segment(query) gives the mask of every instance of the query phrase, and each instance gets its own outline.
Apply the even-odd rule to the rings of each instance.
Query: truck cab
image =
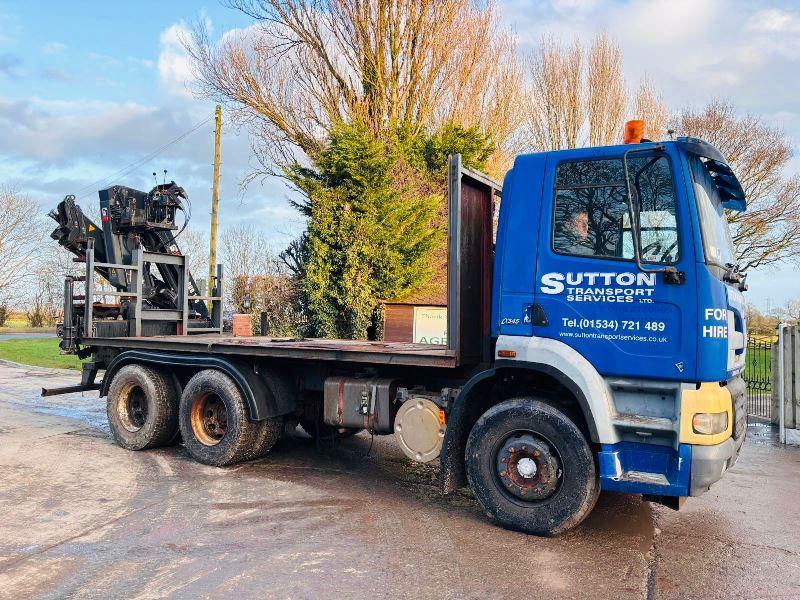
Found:
[[[743,275],[738,272],[724,210],[745,210],[743,189],[723,157],[713,146],[695,138],[672,140],[519,155],[504,181],[494,265],[492,318],[496,369],[524,367],[549,372],[574,394],[586,420],[585,431],[595,447],[601,490],[642,494],[673,506],[704,492],[735,463],[746,431],[745,387],[741,376],[745,363],[746,331]]]

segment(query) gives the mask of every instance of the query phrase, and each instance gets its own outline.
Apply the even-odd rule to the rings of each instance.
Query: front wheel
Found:
[[[481,416],[472,429],[466,446],[466,467],[469,483],[478,501],[491,518],[507,528],[545,536],[557,535],[579,524],[592,510],[599,494],[600,486],[592,450],[578,427],[561,411],[533,397],[509,399],[493,407]]]

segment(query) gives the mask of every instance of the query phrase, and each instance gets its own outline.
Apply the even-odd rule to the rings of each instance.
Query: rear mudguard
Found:
[[[256,372],[252,366],[244,362],[217,356],[162,353],[148,351],[130,350],[117,355],[107,366],[100,390],[101,397],[107,395],[108,389],[115,373],[126,364],[141,363],[155,366],[170,370],[174,368],[216,369],[229,375],[238,385],[245,397],[251,420],[256,421],[279,416],[294,412],[297,406],[297,394],[290,378],[286,375],[268,367],[262,367]]]

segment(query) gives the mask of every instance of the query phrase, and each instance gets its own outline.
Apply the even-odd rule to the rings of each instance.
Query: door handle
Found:
[[[545,312],[542,306],[537,303],[525,305],[524,316],[524,322],[536,326],[547,326],[549,323]]]

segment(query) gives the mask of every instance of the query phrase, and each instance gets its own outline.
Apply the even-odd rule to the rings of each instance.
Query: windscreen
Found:
[[[702,234],[705,256],[707,263],[725,267],[736,263],[734,248],[725,211],[721,197],[712,176],[701,157],[694,155],[688,155]]]

